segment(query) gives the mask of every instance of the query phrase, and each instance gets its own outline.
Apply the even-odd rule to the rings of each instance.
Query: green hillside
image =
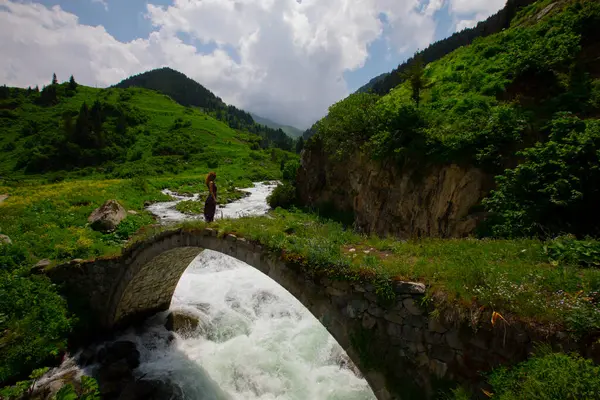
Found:
[[[255,122],[273,129],[277,130],[281,129],[285,134],[292,138],[297,138],[301,137],[303,132],[299,129],[292,126],[287,125],[283,125],[273,121],[267,118],[264,118],[254,114],[251,114]]]
[[[260,145],[264,148],[273,146],[290,151],[294,149],[294,141],[279,128],[273,129],[255,122],[249,113],[234,106],[225,104],[222,100],[202,85],[183,74],[170,68],[160,68],[130,77],[115,85],[116,88],[124,88],[137,87],[155,90],[169,96],[181,105],[186,106],[198,107],[204,112],[223,122],[227,123],[230,127],[259,135],[262,139]]]
[[[233,129],[196,108],[181,106],[168,97],[153,91],[139,88],[119,89],[95,89],[79,85],[71,90],[68,83],[47,86],[41,91],[2,87],[0,94],[0,176],[47,173],[51,172],[73,176],[100,175],[113,178],[126,178],[135,176],[200,171],[222,167],[237,170],[247,178],[257,180],[278,177],[280,159],[284,153],[277,149],[277,156],[272,156],[270,149],[262,150],[260,144],[262,138],[257,135]]]
[[[596,183],[600,178],[600,120],[600,48],[596,39],[600,36],[600,4],[592,1],[556,2],[541,0],[525,8],[515,17],[510,28],[497,34],[475,40],[472,45],[460,48],[438,61],[426,65],[417,61],[405,73],[406,81],[381,98],[375,94],[356,93],[332,106],[328,115],[317,124],[318,135],[306,147],[323,145],[328,152],[342,158],[360,150],[379,160],[391,160],[414,168],[434,164],[458,163],[477,166],[493,175],[498,175],[497,188],[484,203],[486,210],[491,213],[484,234],[507,237],[520,236],[547,236],[568,232],[580,235],[599,234],[600,216],[595,209],[600,202],[600,193]]]

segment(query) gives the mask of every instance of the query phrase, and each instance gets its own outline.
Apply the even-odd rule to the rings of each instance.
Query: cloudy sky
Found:
[[[388,72],[416,51],[465,27],[471,26],[502,8],[506,0],[37,0],[0,0],[0,84],[23,87],[48,84],[54,71],[61,82],[73,74],[78,82],[92,86],[107,87],[133,74],[166,65],[184,73],[205,86],[229,103],[279,122],[306,128],[326,113],[328,107],[382,72]]]

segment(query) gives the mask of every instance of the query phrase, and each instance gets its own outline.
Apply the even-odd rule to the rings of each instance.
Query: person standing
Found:
[[[206,222],[213,222],[216,210],[217,200],[217,187],[215,183],[216,176],[216,172],[210,172],[206,178],[206,184],[209,191],[208,197],[205,202],[204,211],[204,217]]]

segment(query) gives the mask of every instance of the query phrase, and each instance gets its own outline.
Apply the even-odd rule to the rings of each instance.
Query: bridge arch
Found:
[[[430,316],[427,309],[420,304],[426,290],[424,284],[398,281],[393,283],[395,299],[382,305],[372,285],[312,276],[299,266],[286,262],[262,246],[231,234],[220,237],[214,229],[207,228],[192,230],[177,229],[159,233],[127,248],[120,256],[87,261],[77,259],[44,272],[55,282],[61,284],[67,298],[77,302],[86,299],[95,323],[100,328],[111,330],[142,320],[156,312],[168,309],[179,279],[194,258],[206,248],[231,256],[252,266],[273,279],[300,301],[322,324],[342,347],[367,380],[378,400],[433,398],[440,386],[447,389],[458,382],[480,388],[481,371],[486,371],[498,365],[517,362],[526,358],[536,340],[540,339],[539,333],[522,324],[512,323],[508,331],[496,329],[489,322],[483,323],[475,330],[465,324],[450,325]],[[481,320],[489,321],[489,315]]]
[[[138,245],[122,257],[123,269],[110,295],[104,325],[109,328],[124,326],[169,308],[176,287],[182,275],[196,256],[206,249],[213,250],[245,262],[271,278],[294,296],[322,323],[366,378],[377,398],[383,400],[392,399],[385,386],[385,380],[379,373],[363,368],[361,359],[352,347],[350,325],[343,314],[332,310],[332,294],[341,294],[344,285],[335,285],[330,288],[324,288],[300,271],[291,268],[262,246],[230,234],[218,238],[216,230],[208,228],[198,231],[179,230],[166,232]]]

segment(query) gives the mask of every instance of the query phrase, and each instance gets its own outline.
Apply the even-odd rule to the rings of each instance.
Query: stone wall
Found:
[[[480,371],[486,371],[500,364],[516,362],[525,359],[536,341],[541,340],[560,345],[566,350],[580,350],[585,354],[598,356],[598,347],[572,344],[565,335],[543,336],[524,326],[517,324],[492,326],[487,315],[476,331],[464,324],[453,325],[442,322],[448,316],[432,317],[428,308],[422,305],[426,289],[423,283],[394,282],[396,297],[391,303],[382,303],[371,284],[359,284],[308,275],[300,266],[283,262],[278,255],[268,252],[260,245],[232,235],[220,239],[211,228],[192,232],[176,231],[166,232],[130,248],[119,258],[66,264],[48,271],[52,279],[65,285],[80,296],[87,296],[99,324],[107,328],[117,327],[169,307],[170,301],[179,278],[196,255],[205,248],[215,250],[245,262],[272,278],[305,305],[321,322],[344,349],[363,374],[379,400],[433,398],[438,388],[462,382],[477,387],[481,382]]]

